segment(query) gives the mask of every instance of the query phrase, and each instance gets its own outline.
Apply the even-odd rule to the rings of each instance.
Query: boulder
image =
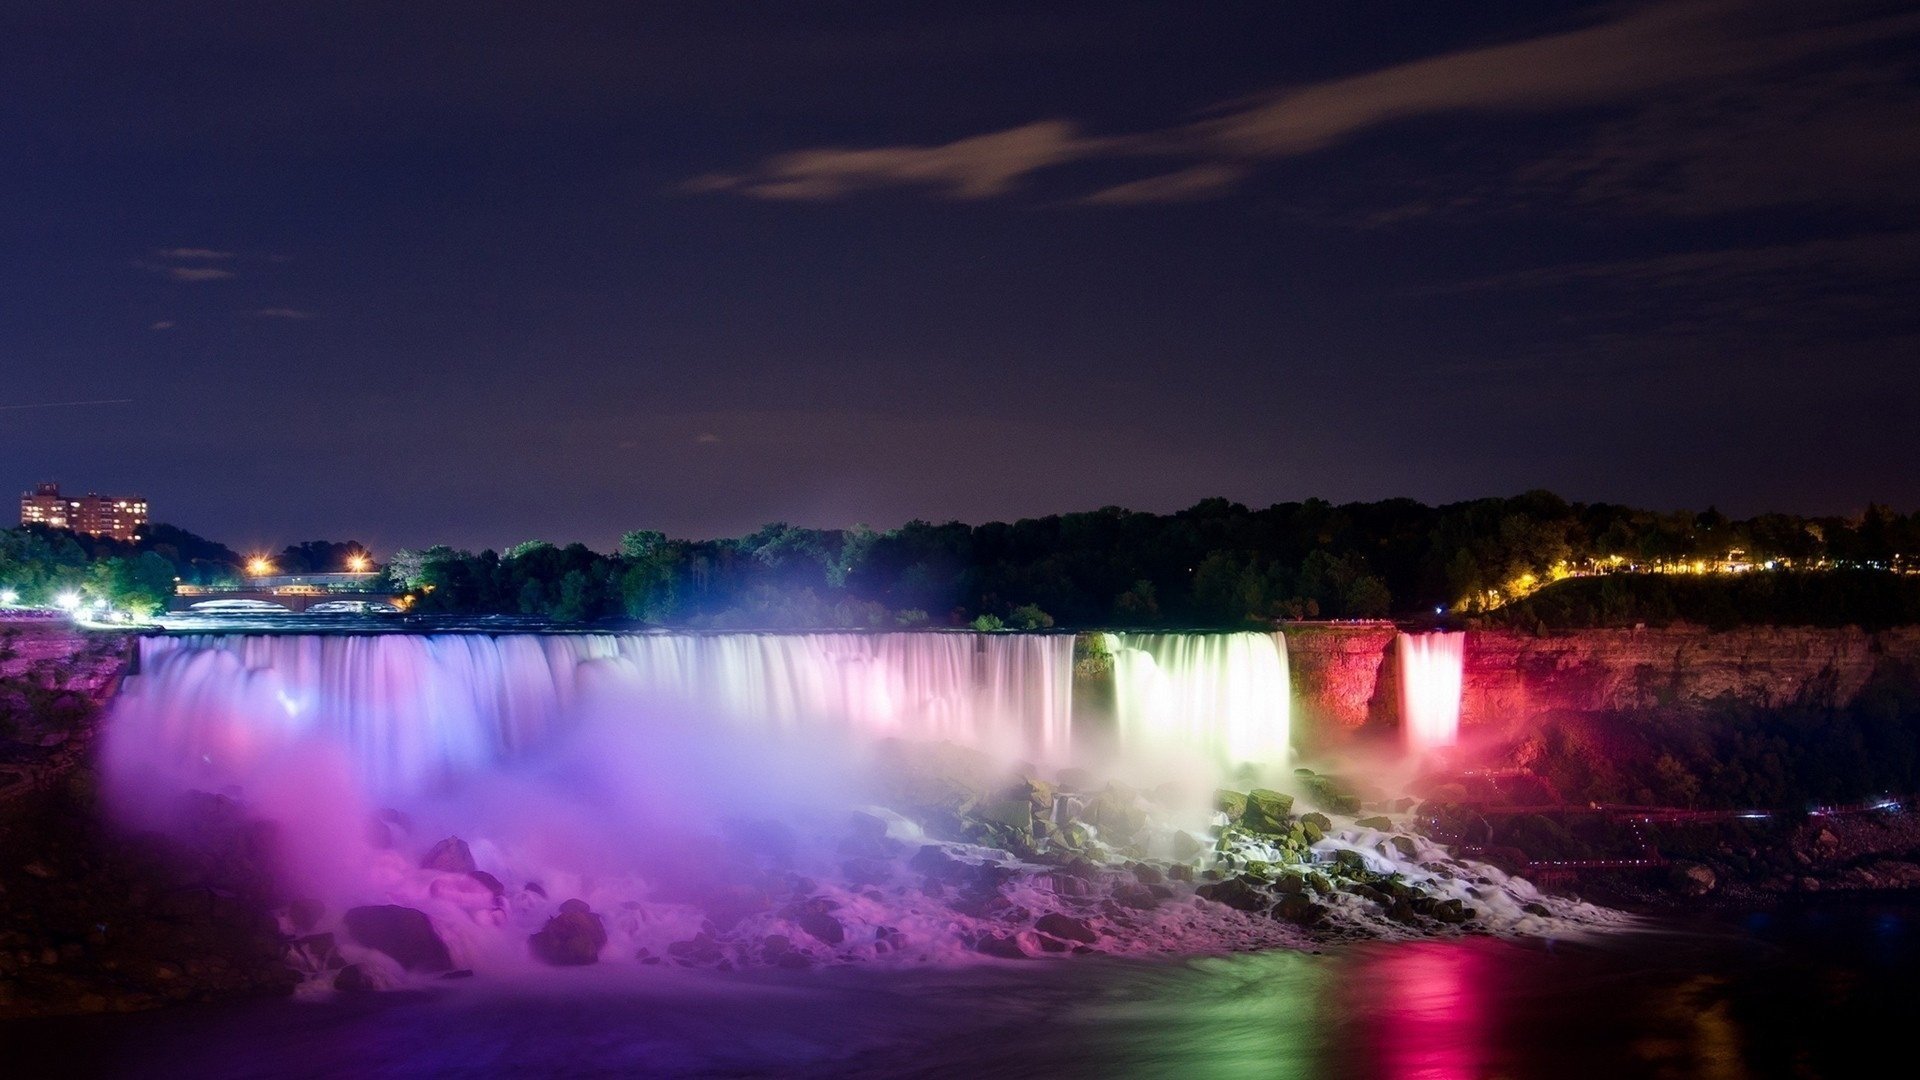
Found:
[[[1140,910],[1153,910],[1159,906],[1160,898],[1149,885],[1137,883],[1125,883],[1115,887],[1112,894],[1114,902],[1124,907]]]
[[[855,886],[883,884],[890,880],[893,874],[892,864],[880,859],[857,857],[842,862],[842,873],[847,881]]]
[[[529,942],[532,953],[547,963],[558,966],[575,966],[595,963],[607,940],[607,934],[602,920],[582,900],[570,899],[561,905],[559,914],[548,920],[541,930],[530,936]]]
[[[1059,913],[1049,913],[1041,916],[1036,922],[1035,928],[1041,932],[1063,940],[1091,944],[1098,941],[1099,935],[1085,920]]]
[[[1375,815],[1355,820],[1358,827],[1382,831],[1387,831],[1393,829],[1393,823],[1389,818],[1383,815]]]
[[[1671,874],[1674,887],[1684,895],[1694,897],[1704,896],[1716,889],[1717,881],[1715,873],[1708,865],[1694,863],[1676,866]]]
[[[469,874],[478,869],[466,842],[457,837],[449,837],[434,845],[422,861],[422,868],[452,873]]]
[[[1215,794],[1215,809],[1227,816],[1230,821],[1238,821],[1244,815],[1248,800],[1248,795],[1227,789],[1218,789]]]
[[[1171,840],[1171,852],[1174,859],[1182,863],[1189,862],[1207,850],[1207,846],[1185,831],[1176,831]]]
[[[1243,827],[1253,832],[1269,835],[1285,835],[1292,824],[1290,814],[1293,803],[1292,796],[1268,789],[1254,789],[1247,794],[1244,808],[1239,820]]]
[[[1017,938],[1010,935],[985,935],[975,945],[975,950],[989,956],[1006,959],[1026,959],[1027,955]]]
[[[1271,913],[1274,918],[1305,926],[1316,925],[1325,919],[1328,913],[1328,908],[1313,901],[1304,894],[1296,892],[1285,895]]]
[[[824,911],[816,909],[809,909],[799,913],[793,920],[798,927],[810,936],[828,945],[840,945],[845,939],[845,927],[834,917]]]
[[[505,889],[503,883],[496,877],[484,871],[475,870],[470,872],[469,876],[482,885],[497,899],[503,896]]]
[[[1221,903],[1241,911],[1254,912],[1265,910],[1271,901],[1260,879],[1249,875],[1243,875],[1233,878],[1200,886],[1195,890],[1195,894],[1205,899]]]
[[[1137,797],[1130,791],[1111,785],[1088,802],[1085,813],[1087,818],[1098,830],[1102,841],[1115,845],[1122,844],[1134,837],[1147,823],[1147,813],[1139,806]]]
[[[1034,821],[1033,806],[1030,800],[1023,795],[992,800],[974,808],[969,814],[976,820],[993,825],[997,825],[1023,833],[1032,833]]]
[[[375,992],[390,989],[391,985],[383,973],[368,965],[352,964],[340,969],[333,979],[333,988],[343,993],[362,993]]]
[[[945,849],[936,845],[925,845],[908,860],[908,865],[914,870],[934,880],[947,883],[955,883],[967,876],[968,864],[954,857]]]
[[[442,972],[454,967],[445,944],[436,933],[428,916],[418,910],[397,905],[378,905],[350,908],[343,917],[343,924],[348,934],[359,944],[380,951],[393,958],[407,971]]]
[[[295,899],[289,906],[288,911],[289,922],[296,933],[305,934],[311,932],[318,924],[325,912],[325,906],[321,901],[311,898]]]
[[[1403,859],[1412,860],[1417,857],[1417,846],[1411,838],[1403,835],[1397,835],[1390,838],[1389,844]]]

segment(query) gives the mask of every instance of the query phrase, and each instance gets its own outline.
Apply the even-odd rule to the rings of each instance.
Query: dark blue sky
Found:
[[[608,545],[626,527],[713,536],[775,520],[824,525],[1024,516],[1113,504],[1166,511],[1215,494],[1254,504],[1308,497],[1453,499],[1546,486],[1573,498],[1731,510],[1859,511],[1870,500],[1920,506],[1920,168],[1920,10],[1895,3],[1132,4],[143,3],[13,0],[0,20],[0,482],[146,493],[160,517],[247,548],[313,537],[497,546],[532,537]],[[123,397],[127,404],[20,408]]]

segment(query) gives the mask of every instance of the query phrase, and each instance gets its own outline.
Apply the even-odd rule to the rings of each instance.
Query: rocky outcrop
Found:
[[[392,958],[406,970],[432,973],[449,971],[453,966],[447,947],[435,930],[429,917],[418,910],[397,905],[376,905],[352,908],[345,913],[343,923],[348,933],[357,943],[384,953]]]
[[[1462,725],[1508,731],[1555,711],[1598,712],[1661,708],[1694,709],[1725,702],[1768,708],[1796,705],[1847,706],[1879,672],[1920,669],[1920,626],[1873,632],[1853,628],[1747,627],[1715,632],[1703,627],[1677,627],[1553,632],[1539,635],[1507,630],[1468,630],[1464,650]],[[1385,623],[1346,626],[1304,626],[1286,628],[1296,702],[1296,725],[1306,745],[1335,740],[1367,726],[1392,727],[1398,723],[1396,631]]]
[[[557,966],[575,966],[595,963],[608,938],[603,921],[580,899],[569,899],[561,904],[558,914],[546,922],[542,929],[530,937],[529,946],[534,955],[545,962]]]

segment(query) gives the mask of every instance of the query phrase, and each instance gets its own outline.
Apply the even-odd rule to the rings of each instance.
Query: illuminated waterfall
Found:
[[[1408,748],[1415,752],[1456,744],[1460,720],[1463,678],[1464,632],[1398,635],[1396,647],[1399,660],[1402,726]]]
[[[1282,634],[1248,632],[1217,634],[1130,633],[1108,635],[1114,659],[1117,722],[1123,754],[1137,760],[1161,754],[1194,757],[1217,766],[1286,764],[1289,752],[1291,697],[1286,643]]]
[[[140,676],[130,681],[119,707],[125,723],[142,725],[184,759],[210,761],[218,753],[243,754],[279,740],[320,740],[343,749],[355,772],[377,790],[405,790],[431,778],[486,769],[562,733],[583,694],[618,705],[685,709],[742,734],[839,730],[855,736],[945,740],[1011,757],[1058,762],[1071,750],[1071,635],[873,634],[739,634],[507,635],[209,635],[143,639]]]

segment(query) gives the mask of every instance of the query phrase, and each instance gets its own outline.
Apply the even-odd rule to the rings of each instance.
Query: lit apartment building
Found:
[[[149,521],[148,504],[142,496],[104,496],[92,492],[76,499],[62,494],[57,484],[43,483],[21,496],[21,524],[40,525],[126,541],[134,541]]]

